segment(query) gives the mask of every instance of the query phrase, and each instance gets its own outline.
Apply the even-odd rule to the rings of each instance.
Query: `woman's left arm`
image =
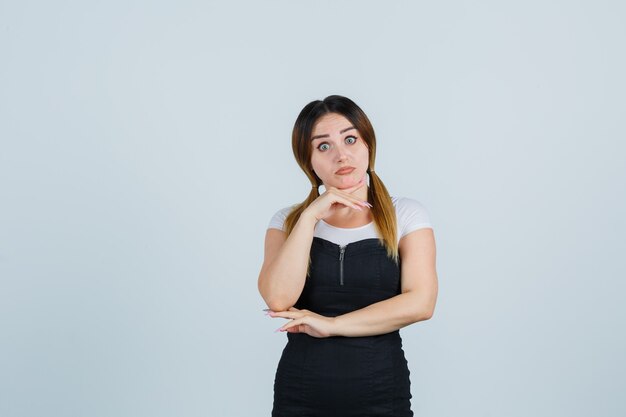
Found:
[[[341,336],[353,337],[377,335],[392,332],[413,323],[430,319],[434,312],[438,290],[438,283],[436,269],[436,252],[433,228],[424,228],[412,232],[403,237],[399,243],[399,252],[401,259],[401,294],[354,311],[333,318],[322,316],[313,312],[292,308],[288,311],[269,313],[273,317],[281,317],[294,319],[284,325],[279,330],[291,332],[304,332],[316,337]]]

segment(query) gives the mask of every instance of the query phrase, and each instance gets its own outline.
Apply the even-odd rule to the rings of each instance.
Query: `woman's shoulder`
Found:
[[[396,210],[397,222],[401,237],[415,230],[423,228],[432,228],[432,224],[429,213],[425,206],[419,201],[412,198],[400,196],[392,196],[392,201]]]
[[[392,201],[397,210],[425,209],[424,205],[419,201],[415,199],[409,197],[401,196],[391,196]]]
[[[284,222],[289,214],[296,205],[296,204],[292,205],[281,208],[273,214],[272,218],[271,218],[267,228],[275,228],[280,230],[285,231],[284,226]]]

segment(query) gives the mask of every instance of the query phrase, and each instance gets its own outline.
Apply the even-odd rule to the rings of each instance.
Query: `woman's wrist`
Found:
[[[341,336],[338,325],[338,321],[337,318],[339,317],[329,317],[330,321],[330,324],[329,337],[337,336]]]
[[[313,215],[309,212],[306,211],[308,210],[304,210],[301,214],[298,220],[298,222],[302,222],[313,227],[315,226],[318,221],[318,219]]]

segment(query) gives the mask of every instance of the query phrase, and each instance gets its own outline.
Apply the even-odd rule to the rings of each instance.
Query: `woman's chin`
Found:
[[[349,175],[341,176],[337,176],[334,178],[332,178],[332,181],[328,183],[328,187],[334,187],[338,189],[345,189],[353,187],[359,184],[360,180],[362,178],[365,179],[365,175],[360,178],[359,178],[358,174],[353,176],[352,173]]]
[[[357,185],[359,181],[356,179],[352,177],[348,178],[347,178],[340,180],[336,186],[336,188],[340,189],[344,189],[356,186]]]

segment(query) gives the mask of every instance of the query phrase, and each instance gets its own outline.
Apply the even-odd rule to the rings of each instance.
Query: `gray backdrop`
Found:
[[[393,194],[417,199],[428,209],[434,225],[438,251],[439,297],[434,317],[401,330],[411,373],[414,412],[419,416],[624,416],[626,404],[618,398],[625,386],[625,183],[626,7],[621,1],[500,1],[378,2],[370,1],[158,2],[144,1],[103,2],[1,1],[0,9],[0,416],[268,416],[271,411],[274,373],[287,334],[273,332],[285,321],[266,317],[257,284],[266,225],[275,210],[305,199],[310,186],[291,155],[290,132],[298,112],[307,102],[336,93],[353,98],[370,117],[378,135],[377,171]]]

